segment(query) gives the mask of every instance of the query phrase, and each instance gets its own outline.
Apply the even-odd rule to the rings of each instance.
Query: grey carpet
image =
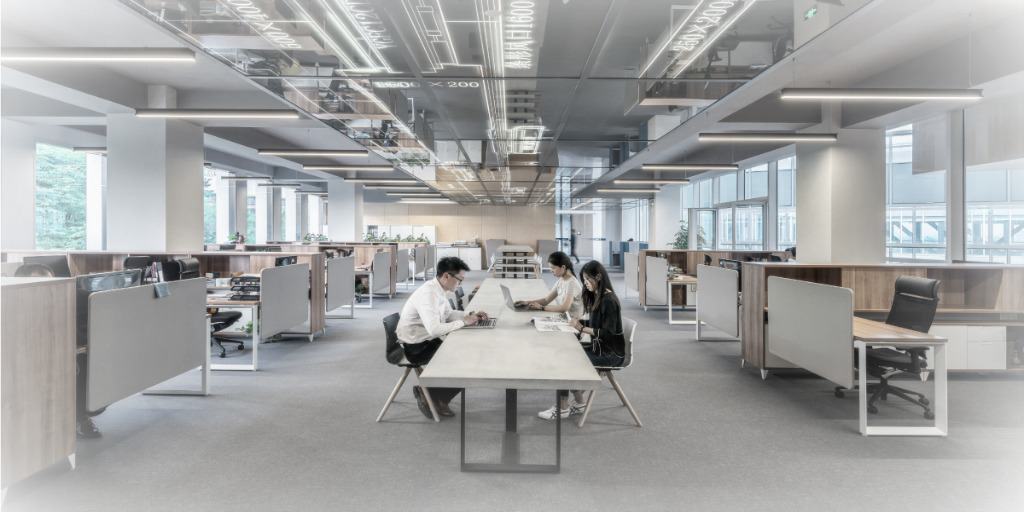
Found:
[[[58,466],[9,489],[4,509],[14,511],[341,510],[816,510],[1021,510],[1024,496],[1024,380],[1020,374],[958,375],[950,383],[950,436],[946,438],[862,438],[857,432],[856,396],[836,400],[826,381],[798,374],[771,376],[763,382],[756,371],[739,369],[738,343],[695,343],[692,326],[668,326],[664,310],[641,311],[634,298],[626,301],[625,314],[639,321],[635,364],[619,376],[645,425],[638,430],[606,384],[587,425],[582,431],[566,423],[561,475],[466,474],[458,471],[458,418],[435,424],[420,416],[408,384],[382,424],[373,421],[401,371],[385,363],[380,319],[401,307],[402,296],[375,302],[375,310],[357,310],[357,320],[331,320],[326,335],[312,343],[296,340],[262,345],[260,372],[214,372],[212,396],[208,398],[135,396],[114,405],[96,419],[104,438],[79,443],[76,471]],[[497,459],[503,418],[502,391],[473,391],[468,395],[470,458]],[[525,392],[519,396],[524,459],[545,463],[551,459],[553,426],[533,416],[552,401],[551,393]],[[882,408],[886,418],[919,418],[919,413],[891,401]],[[198,382],[194,373],[169,383],[180,387]],[[484,277],[476,272],[467,282]]]

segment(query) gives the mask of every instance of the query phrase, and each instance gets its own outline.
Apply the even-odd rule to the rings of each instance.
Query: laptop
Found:
[[[466,329],[491,329],[496,328],[497,318],[489,318],[486,320],[479,320],[475,325],[470,325],[463,327]]]
[[[504,285],[500,285],[503,294],[506,302],[506,306],[510,309],[517,311],[528,311],[529,309],[528,305],[524,303],[517,306],[511,295],[510,290]]]

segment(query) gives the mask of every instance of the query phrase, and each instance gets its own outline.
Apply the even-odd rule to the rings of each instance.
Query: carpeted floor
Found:
[[[215,372],[210,398],[135,396],[113,405],[97,419],[103,438],[78,443],[77,470],[57,466],[9,489],[3,509],[12,511],[444,510],[767,510],[848,511],[888,509],[941,511],[1024,510],[1024,376],[1019,374],[953,375],[950,385],[950,434],[948,438],[862,438],[857,432],[856,396],[836,400],[828,382],[802,374],[772,375],[764,382],[756,371],[740,369],[737,342],[700,343],[693,340],[693,326],[668,326],[665,310],[641,311],[634,298],[625,301],[625,314],[639,322],[634,365],[618,376],[645,424],[637,429],[607,383],[584,430],[565,423],[561,475],[460,473],[458,417],[434,425],[418,412],[408,383],[382,424],[373,421],[401,371],[385,362],[380,318],[401,308],[405,295],[375,302],[375,310],[357,310],[357,320],[331,320],[326,334],[310,344],[299,340],[262,344],[260,372]],[[503,392],[496,390],[469,393],[469,457],[479,460],[498,458],[503,420]],[[535,418],[535,413],[551,404],[551,393],[521,392],[519,408],[525,461],[551,462],[554,425]],[[919,414],[890,400],[881,411],[888,418],[919,418]],[[169,383],[181,387],[198,381],[194,372]],[[485,277],[479,271],[466,280],[468,285]]]

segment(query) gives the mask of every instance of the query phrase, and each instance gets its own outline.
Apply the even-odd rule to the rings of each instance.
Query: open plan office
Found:
[[[0,14],[0,509],[19,511],[342,510],[799,510],[1024,511],[1024,226],[1024,0],[3,0]]]

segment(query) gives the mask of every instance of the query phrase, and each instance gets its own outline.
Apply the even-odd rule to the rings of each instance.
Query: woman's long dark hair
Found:
[[[605,268],[597,261],[591,260],[582,267],[580,272],[581,277],[588,276],[597,283],[596,292],[592,292],[585,286],[583,287],[582,298],[585,310],[591,312],[601,304],[601,300],[607,290],[613,301],[619,302],[613,288],[608,274]]]
[[[557,251],[549,255],[547,262],[552,265],[565,267],[569,273],[575,277],[576,275],[570,257],[563,252]]]

